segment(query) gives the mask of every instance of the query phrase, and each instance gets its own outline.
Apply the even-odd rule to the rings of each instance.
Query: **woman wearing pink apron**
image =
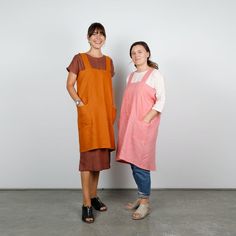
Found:
[[[118,147],[116,159],[117,161],[130,164],[135,182],[136,182],[138,190],[138,199],[133,203],[128,203],[127,208],[136,210],[132,215],[133,220],[142,219],[149,214],[150,210],[149,203],[149,199],[151,187],[150,171],[156,169],[155,158],[156,144],[157,136],[161,113],[163,109],[165,100],[165,91],[163,78],[158,69],[158,65],[149,59],[151,55],[148,45],[145,42],[142,41],[133,43],[130,49],[130,56],[137,70],[129,75],[127,81],[127,85],[125,90],[120,114],[118,140]]]

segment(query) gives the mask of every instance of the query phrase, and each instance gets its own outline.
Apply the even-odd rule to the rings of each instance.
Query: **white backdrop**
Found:
[[[236,6],[235,1],[199,0],[180,0],[174,1],[149,0],[145,1],[125,0],[116,1],[108,0],[91,1],[73,0],[63,1],[53,0],[29,1],[0,0],[0,176],[0,188],[81,188],[78,170],[79,154],[75,106],[67,93],[65,86],[67,74],[66,69],[75,53],[88,50],[86,35],[88,26],[95,21],[103,23],[107,31],[107,41],[103,52],[113,57],[116,73],[114,80],[117,107],[119,110],[125,83],[126,75],[133,69],[128,53],[130,45],[136,40],[145,40],[152,50],[152,59],[159,63],[160,69],[165,78],[167,97],[167,101],[159,131],[157,150],[158,171],[152,173],[152,188],[236,188],[235,126],[236,76],[235,68],[236,16],[235,12]],[[101,173],[100,188],[135,188],[129,167],[115,162],[113,153],[112,168]]]

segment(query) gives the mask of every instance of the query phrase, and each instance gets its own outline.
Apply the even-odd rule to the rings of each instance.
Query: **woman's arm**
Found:
[[[152,108],[144,117],[144,121],[148,123],[150,123],[155,117],[160,115],[163,110],[165,102],[165,90],[164,81],[163,77],[160,72],[155,70],[153,74],[152,75],[152,88],[153,86],[156,91],[156,95],[155,93],[156,99],[156,101]]]
[[[149,123],[157,116],[159,116],[161,113],[153,109],[149,111],[145,116],[143,120],[144,122]]]
[[[81,106],[84,105],[82,101],[79,97],[75,89],[75,86],[74,88],[77,79],[77,75],[72,72],[69,72],[67,80],[67,82],[66,86],[67,90],[71,97],[74,101],[79,100],[81,101],[79,105],[77,106]]]

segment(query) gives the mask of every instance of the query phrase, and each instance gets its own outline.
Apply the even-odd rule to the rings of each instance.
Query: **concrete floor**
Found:
[[[49,236],[53,235],[58,236],[105,236],[109,235],[134,236],[146,236],[150,235],[157,236],[236,236],[236,191],[210,190],[152,190],[151,205],[152,212],[147,218],[137,221],[131,220],[131,213],[123,208],[124,204],[136,198],[136,191],[132,190],[100,190],[99,195],[109,208],[107,212],[96,212],[95,224],[86,224],[81,221],[81,207],[82,195],[80,190],[38,190],[8,191],[2,190],[0,193],[0,236]]]

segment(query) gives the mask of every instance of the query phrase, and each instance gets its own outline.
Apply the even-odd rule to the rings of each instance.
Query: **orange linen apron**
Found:
[[[116,111],[115,107],[113,103],[112,86],[111,67],[111,63],[110,58],[106,56],[106,70],[98,69],[94,69],[90,64],[87,55],[83,53],[79,55],[81,55],[85,68],[85,70],[80,71],[77,80],[77,91],[78,95],[85,105],[78,107],[78,125],[79,135],[80,151],[83,152],[95,149],[103,148],[107,148],[113,150],[115,149],[114,134],[113,124],[115,119]]]

